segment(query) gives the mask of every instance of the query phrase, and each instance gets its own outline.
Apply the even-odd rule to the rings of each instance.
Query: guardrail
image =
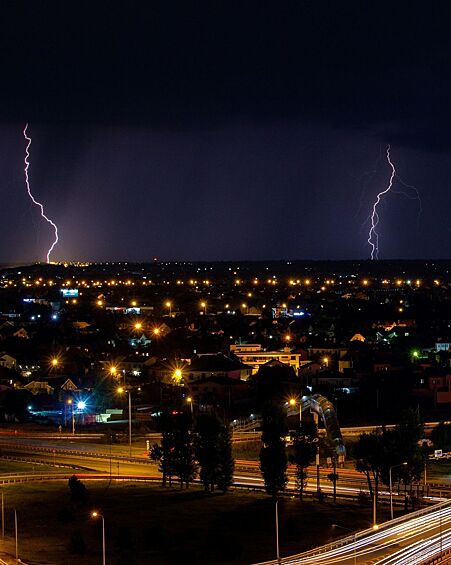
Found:
[[[302,559],[316,556],[352,543],[361,538],[374,533],[374,529],[370,528],[339,539],[322,546],[297,554],[296,554],[280,559],[280,561],[274,560],[266,561],[254,565],[275,565],[296,559]],[[393,526],[436,511],[440,508],[451,506],[451,501],[447,501],[425,508],[419,510],[394,519],[379,525],[378,532],[383,531]]]

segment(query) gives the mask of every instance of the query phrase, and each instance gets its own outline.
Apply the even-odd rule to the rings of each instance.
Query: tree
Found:
[[[197,418],[195,432],[195,454],[200,467],[200,479],[204,486],[205,490],[213,492],[216,486],[223,492],[227,492],[233,482],[234,464],[234,459],[232,455],[232,443],[231,432],[229,426],[223,425],[216,415],[202,415]]]
[[[84,484],[74,475],[68,480],[68,486],[70,491],[71,497],[74,502],[84,503],[86,501],[88,494],[87,490]]]
[[[260,453],[260,467],[264,480],[266,492],[275,498],[285,488],[288,479],[287,474],[287,458],[285,446],[285,438],[288,432],[286,420],[286,415],[278,405],[271,404],[266,406],[263,411],[262,428],[262,447]]]
[[[416,410],[406,410],[402,414],[399,422],[393,430],[384,430],[382,437],[385,454],[381,475],[382,481],[389,486],[390,474],[390,467],[394,467],[392,470],[392,481],[402,481],[406,487],[420,478],[423,471],[425,453],[421,445],[424,430],[422,422]]]
[[[197,470],[197,466],[195,462],[193,440],[191,432],[191,419],[183,414],[175,416],[173,439],[174,443],[174,447],[172,455],[172,465],[174,474],[180,479],[180,484],[181,488],[185,485],[187,489],[191,481],[195,478]]]
[[[329,438],[327,437],[322,440],[324,450],[331,459],[333,467],[333,471],[327,475],[328,480],[332,482],[333,486],[333,502],[336,503],[337,483],[339,479],[339,475],[337,472],[337,461],[338,457],[336,444]]]
[[[442,422],[441,422],[431,431],[431,439],[433,443],[435,449],[440,449],[444,452],[447,452],[451,451],[451,424]]]
[[[162,474],[162,485],[166,487],[167,481],[171,487],[172,485],[172,477],[174,474],[174,463],[173,458],[175,446],[174,428],[174,424],[172,416],[164,412],[160,417],[158,422],[158,426],[161,432],[161,445],[154,444],[151,449],[149,455],[150,459],[159,463],[159,470]]]
[[[316,452],[317,432],[317,425],[313,422],[302,421],[298,431],[294,437],[293,446],[289,459],[291,463],[295,465],[296,469],[296,487],[302,502],[304,490],[308,481],[307,467],[314,461]]]
[[[235,465],[235,461],[232,454],[232,433],[229,426],[223,425],[221,428],[218,438],[218,458],[217,481],[217,486],[222,492],[226,493],[231,485],[233,484],[233,478]]]
[[[360,434],[359,438],[353,447],[353,454],[355,461],[355,467],[357,471],[364,473],[367,479],[371,498],[374,496],[377,504],[378,491],[378,487],[380,479],[381,471],[384,465],[384,445],[381,431],[377,430],[372,432]],[[374,492],[373,490],[372,479],[374,484]]]
[[[217,477],[219,461],[218,452],[218,440],[221,430],[220,422],[216,416],[204,414],[198,417],[196,423],[196,427],[195,454],[200,467],[200,479],[206,492],[210,491],[213,492],[217,481]]]

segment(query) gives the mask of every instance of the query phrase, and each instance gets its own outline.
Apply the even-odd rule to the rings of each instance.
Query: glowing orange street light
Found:
[[[141,330],[142,328],[142,323],[140,322],[136,322],[134,325],[135,330]]]
[[[290,398],[289,400],[289,404],[293,409],[297,404],[299,401],[299,424],[301,424],[302,420],[302,402],[299,400],[295,398]]]
[[[180,368],[176,368],[173,373],[173,377],[176,382],[179,383],[182,379],[182,371]]]
[[[172,305],[171,301],[166,301],[165,305],[168,309],[169,313],[169,317],[171,317],[172,313]]]
[[[203,300],[200,304],[200,305],[203,309],[204,315],[206,315],[207,307],[207,303],[204,301]]]
[[[103,556],[102,563],[104,565],[106,565],[106,558],[105,537],[105,525],[104,516],[98,512],[94,510],[91,514],[91,517],[94,518],[100,517],[102,520],[102,552]]]
[[[132,452],[132,418],[131,397],[131,392],[124,389],[124,387],[120,386],[117,389],[118,394],[122,394],[127,393],[128,395],[128,403],[129,415],[128,419],[129,427],[129,454],[131,458]]]
[[[187,403],[189,403],[190,404],[191,414],[193,414],[193,398],[190,396],[186,398]]]
[[[160,334],[160,328],[156,327],[153,330],[153,334],[157,336]]]
[[[110,374],[113,376],[115,376],[117,373],[117,367],[115,366],[111,366],[109,369]]]

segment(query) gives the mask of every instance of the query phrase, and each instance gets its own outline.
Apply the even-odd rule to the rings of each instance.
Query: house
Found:
[[[247,380],[252,373],[252,367],[230,358],[221,353],[215,354],[202,354],[197,356],[192,359],[190,364],[185,368],[185,377],[188,382],[201,380],[202,379],[216,377],[226,377],[241,380]]]
[[[43,394],[52,395],[55,389],[49,385],[47,381],[32,381],[23,387],[34,395]]]
[[[0,352],[0,366],[3,367],[10,369],[16,369],[17,364],[17,360],[13,357],[9,355],[6,353],[2,352],[1,354]]]
[[[264,365],[271,360],[276,360],[292,367],[297,372],[302,365],[308,362],[306,353],[302,351],[295,351],[288,347],[278,351],[266,351],[258,344],[232,344],[230,347],[230,352],[240,359],[241,362],[252,367],[253,373],[257,373],[260,366]]]

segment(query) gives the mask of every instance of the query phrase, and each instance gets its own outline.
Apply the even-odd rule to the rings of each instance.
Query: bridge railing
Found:
[[[367,536],[375,532],[376,531],[371,528],[359,531],[354,534],[340,538],[339,539],[319,547],[297,554],[280,559],[280,563],[282,563],[296,559],[302,559],[312,557],[344,546],[353,543],[357,540]],[[377,531],[380,532],[393,526],[428,514],[437,511],[438,509],[451,506],[451,501],[447,500],[447,501],[425,508],[416,511],[396,518],[380,525]],[[278,565],[278,560],[269,560],[271,561],[262,562],[254,565]]]

